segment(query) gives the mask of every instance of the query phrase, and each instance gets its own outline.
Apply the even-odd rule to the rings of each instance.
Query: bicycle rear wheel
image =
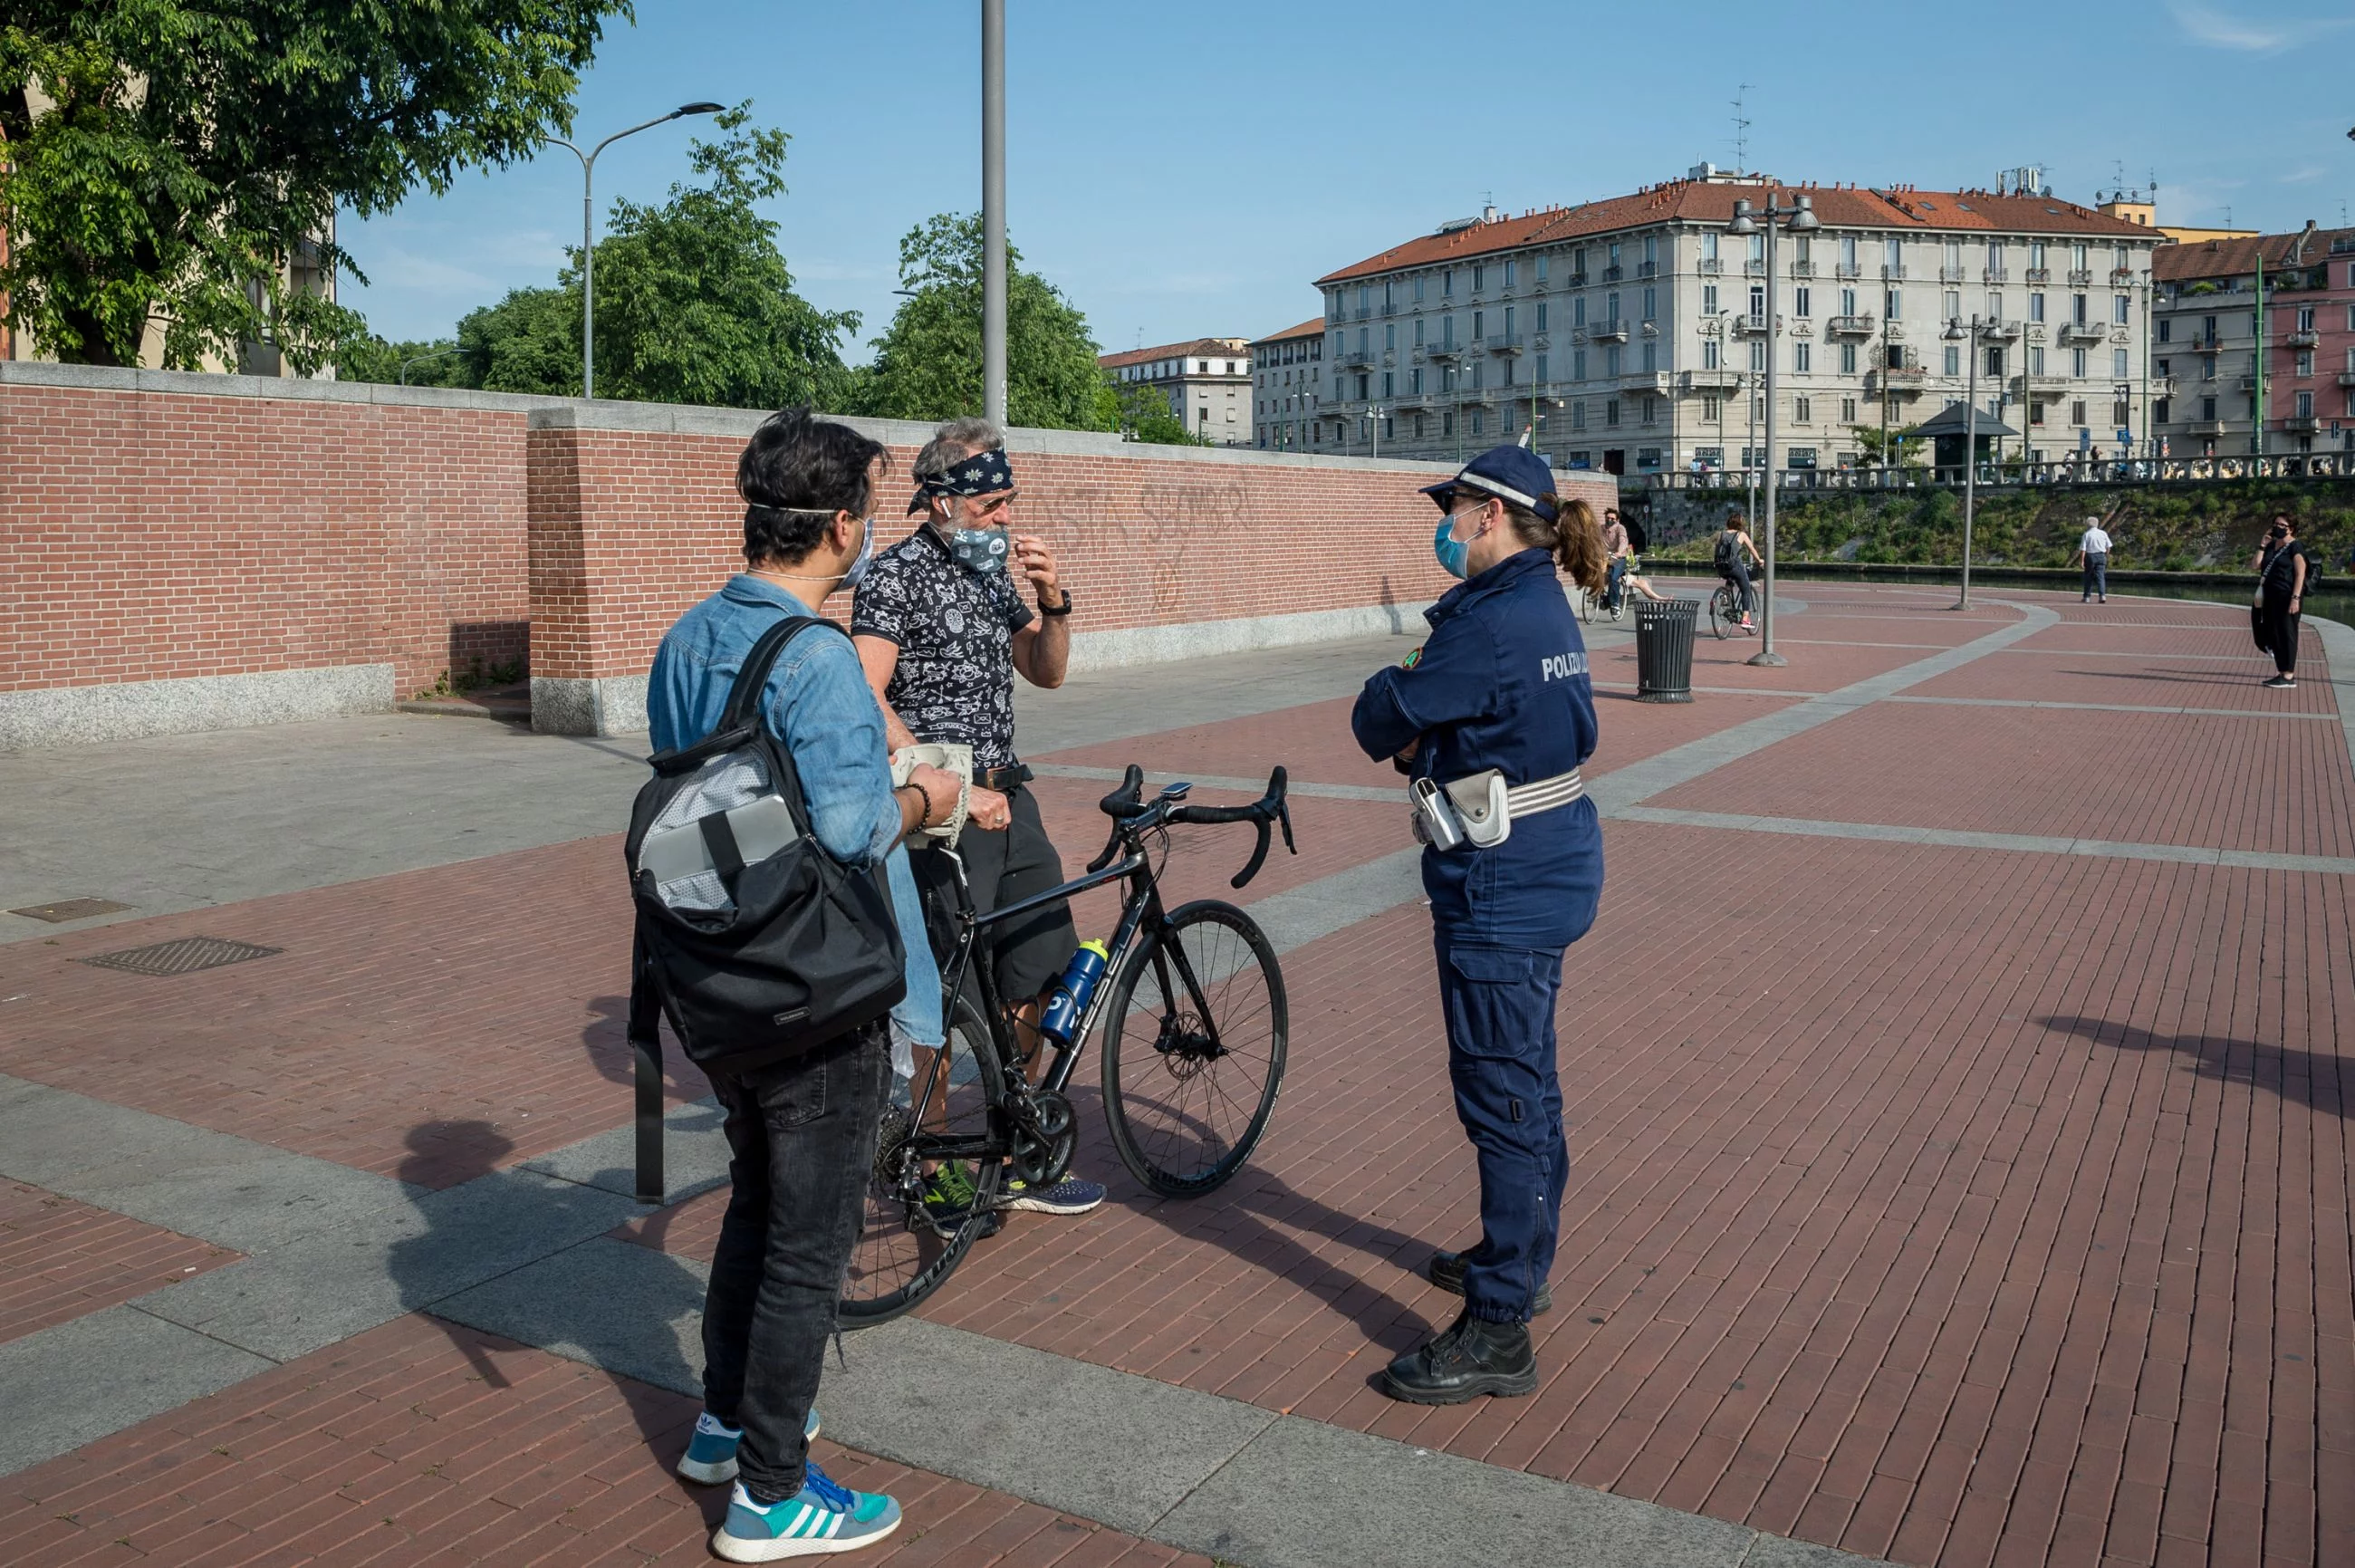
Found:
[[[1147,935],[1124,963],[1108,1003],[1101,1072],[1106,1114],[1115,1150],[1132,1175],[1167,1197],[1199,1195],[1222,1184],[1245,1162],[1265,1131],[1284,1071],[1288,1036],[1287,1004],[1280,966],[1265,934],[1243,911],[1219,901],[1199,901],[1177,909],[1163,933]]]
[[[1714,636],[1721,641],[1729,637],[1737,615],[1732,599],[1732,589],[1726,585],[1721,587],[1711,595],[1710,602],[1710,628]]]
[[[846,1329],[877,1325],[907,1313],[941,1286],[990,1221],[999,1197],[1005,1168],[1001,1136],[1004,1072],[995,1040],[977,1006],[961,994],[954,1008],[947,1043],[939,1053],[918,1048],[915,1080],[895,1087],[868,1178],[860,1231],[842,1287],[838,1317]],[[961,1208],[927,1209],[925,1198],[961,1181],[972,1189]]]

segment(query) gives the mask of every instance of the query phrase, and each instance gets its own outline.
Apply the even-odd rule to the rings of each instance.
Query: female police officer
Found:
[[[1351,716],[1355,737],[1369,757],[1396,759],[1416,798],[1456,1110],[1477,1154],[1483,1235],[1468,1251],[1433,1256],[1431,1281],[1467,1298],[1462,1316],[1429,1343],[1393,1360],[1381,1384],[1392,1397],[1423,1403],[1456,1403],[1481,1394],[1528,1394],[1538,1381],[1527,1320],[1551,1306],[1547,1291],[1567,1169],[1553,1018],[1564,949],[1593,923],[1604,874],[1599,821],[1577,773],[1598,737],[1585,650],[1557,569],[1594,594],[1604,590],[1607,558],[1590,507],[1555,496],[1548,464],[1522,447],[1502,446],[1477,457],[1454,479],[1428,489],[1444,514],[1433,542],[1441,565],[1463,581],[1425,613],[1433,631],[1423,648],[1369,679]]]

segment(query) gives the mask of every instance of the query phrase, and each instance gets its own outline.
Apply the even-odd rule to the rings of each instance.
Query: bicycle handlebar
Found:
[[[1135,834],[1165,824],[1219,825],[1249,820],[1257,827],[1257,843],[1245,867],[1230,880],[1237,891],[1247,885],[1261,869],[1270,848],[1272,826],[1281,824],[1286,851],[1297,855],[1287,800],[1288,774],[1280,764],[1272,771],[1266,794],[1258,802],[1238,806],[1186,805],[1168,795],[1150,803],[1142,802],[1143,770],[1137,764],[1128,764],[1121,785],[1100,801],[1101,808],[1114,820],[1105,848],[1086,868],[1091,874],[1111,865]]]

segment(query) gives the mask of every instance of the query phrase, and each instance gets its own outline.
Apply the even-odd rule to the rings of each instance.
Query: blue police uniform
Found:
[[[1490,1323],[1524,1322],[1551,1268],[1568,1168],[1554,1021],[1564,950],[1593,923],[1604,872],[1598,814],[1583,795],[1567,805],[1513,820],[1501,845],[1424,850],[1421,872],[1431,902],[1455,1107],[1478,1156],[1483,1238],[1465,1259],[1465,1292],[1471,1316]],[[1593,752],[1598,733],[1585,646],[1550,552],[1533,548],[1509,556],[1454,588],[1426,613],[1432,636],[1404,666],[1380,670],[1367,682],[1351,715],[1354,736],[1369,757],[1387,760],[1417,741],[1411,774],[1444,783],[1494,768],[1512,785],[1529,784],[1578,769]]]

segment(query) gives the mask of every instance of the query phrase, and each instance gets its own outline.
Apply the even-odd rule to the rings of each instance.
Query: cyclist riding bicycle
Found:
[[[1607,563],[1607,581],[1604,600],[1606,609],[1615,618],[1623,608],[1625,580],[1635,569],[1632,547],[1628,532],[1615,507],[1605,507],[1602,535]]]
[[[1725,526],[1714,540],[1714,563],[1721,578],[1737,588],[1739,597],[1740,624],[1743,629],[1751,629],[1753,592],[1749,570],[1751,563],[1764,564],[1746,530],[1743,513],[1738,509],[1728,512]]]

